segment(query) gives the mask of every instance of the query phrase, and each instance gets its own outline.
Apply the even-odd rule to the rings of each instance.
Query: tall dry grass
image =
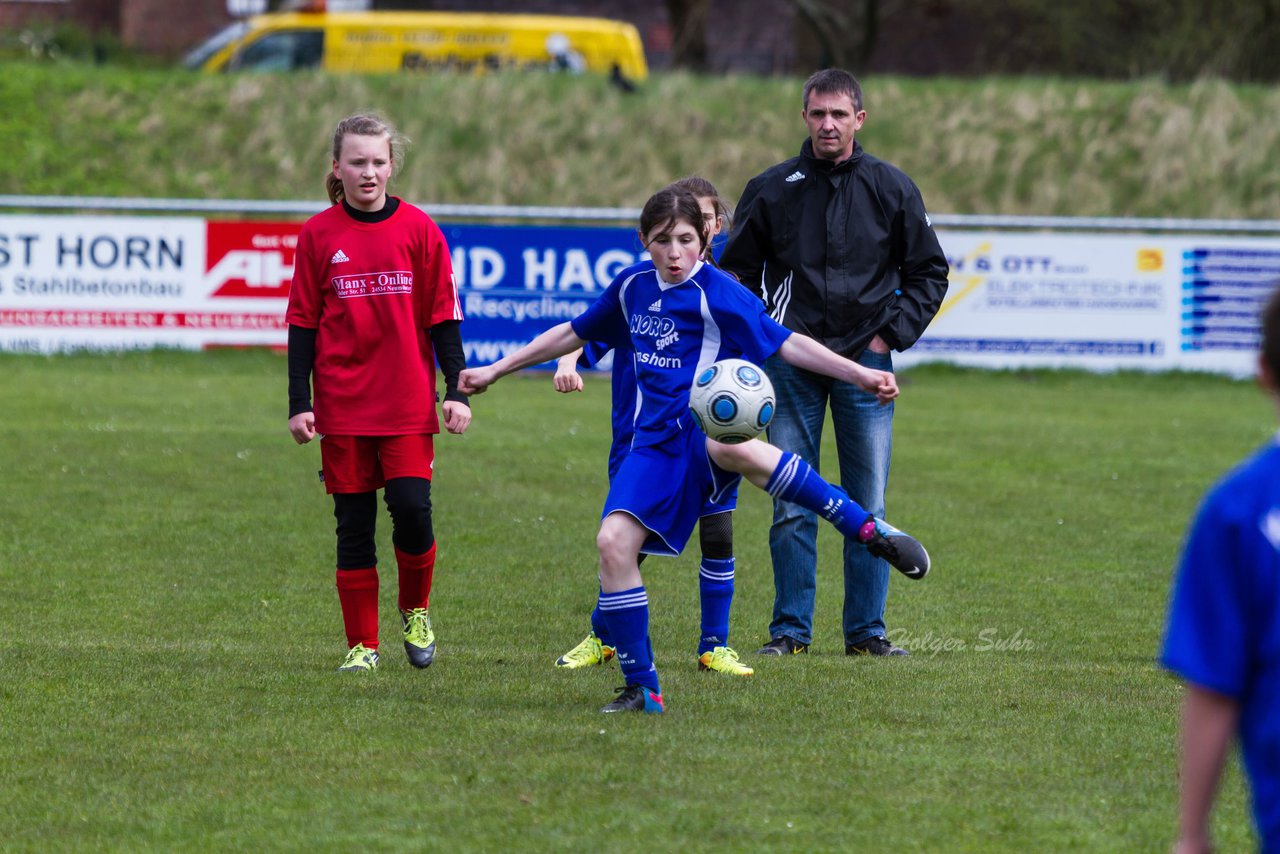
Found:
[[[0,63],[0,139],[23,154],[0,161],[0,185],[5,192],[272,199],[322,198],[331,129],[343,115],[370,108],[386,114],[413,140],[393,189],[418,202],[638,207],[655,187],[681,174],[702,173],[733,199],[756,172],[797,152],[804,137],[797,78],[654,76],[638,93],[626,95],[599,78],[532,75],[469,77],[202,76],[173,72]],[[868,151],[898,165],[916,180],[934,212],[993,214],[1280,218],[1280,172],[1269,162],[1280,148],[1280,88],[1239,86],[1208,80],[1189,85],[1008,78],[974,80],[871,78],[864,81],[869,118],[859,137]]]

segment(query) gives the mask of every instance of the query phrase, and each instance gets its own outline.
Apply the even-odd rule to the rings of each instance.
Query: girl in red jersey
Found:
[[[423,669],[431,664],[437,647],[427,611],[436,552],[430,501],[434,434],[439,432],[435,384],[437,363],[446,381],[443,424],[450,433],[463,434],[472,419],[467,397],[458,391],[458,378],[465,361],[459,325],[462,318],[447,244],[439,228],[423,211],[387,193],[387,183],[398,160],[399,140],[391,126],[375,116],[356,115],[339,122],[333,138],[333,168],[326,181],[332,207],[308,220],[300,233],[288,306],[289,431],[299,445],[320,437],[323,482],[333,498],[337,530],[336,581],[349,649],[340,671],[369,672],[378,666],[378,576],[374,539],[378,489],[382,489],[392,521],[404,646],[412,665]]]

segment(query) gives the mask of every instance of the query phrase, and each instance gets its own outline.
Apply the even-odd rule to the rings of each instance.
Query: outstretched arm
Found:
[[[520,349],[487,366],[462,371],[459,381],[459,390],[468,395],[481,393],[502,377],[529,366],[539,364],[566,354],[584,345],[585,341],[577,336],[569,322],[564,322],[544,332]]]
[[[777,354],[791,365],[855,385],[870,393],[875,394],[881,404],[887,404],[898,396],[899,392],[894,375],[889,372],[870,369],[838,355],[813,339],[798,333],[793,333],[783,343]]]

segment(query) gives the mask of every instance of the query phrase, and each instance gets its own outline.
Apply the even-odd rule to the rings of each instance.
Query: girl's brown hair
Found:
[[[726,201],[721,197],[716,188],[709,180],[697,175],[692,175],[674,182],[672,186],[687,190],[699,199],[710,198],[717,217],[724,221],[724,228],[728,228],[731,223],[731,211]]]
[[[699,201],[703,199],[710,199],[716,216],[723,221],[722,230],[728,230],[731,225],[731,212],[727,203],[719,194],[716,188],[709,180],[697,175],[692,175],[674,182],[671,186],[686,190],[694,195]],[[707,235],[706,242],[702,255],[705,262],[720,269],[713,255],[711,241],[715,229],[711,229]]]
[[[639,224],[642,240],[659,227],[669,231],[682,221],[690,224],[696,229],[701,238],[700,254],[705,251],[709,241],[710,233],[697,198],[693,193],[672,183],[650,197],[642,209]]]

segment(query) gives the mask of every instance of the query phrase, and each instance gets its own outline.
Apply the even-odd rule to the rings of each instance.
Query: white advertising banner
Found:
[[[913,349],[894,357],[899,368],[929,360],[997,368],[1050,366],[1095,369],[1189,369],[1245,376],[1254,370],[1259,307],[1280,278],[1280,238],[959,231],[938,233],[951,265],[950,290],[936,319]],[[287,336],[284,316],[300,222],[211,221],[190,217],[0,216],[0,351],[40,353],[158,347],[284,346]],[[489,362],[587,305],[618,266],[639,257],[632,228],[444,225],[458,269],[469,362]],[[550,281],[554,259],[576,259],[584,275]],[[480,304],[500,298],[526,310],[489,317]]]
[[[948,231],[939,235],[951,265],[949,290],[940,312],[915,347],[894,359],[899,367],[929,360],[996,368],[1051,366],[1097,369],[1179,369],[1211,371],[1243,376],[1253,373],[1259,339],[1257,318],[1263,302],[1280,281],[1280,238],[971,232]]]
[[[286,334],[284,317],[298,227],[296,223],[210,222],[197,218],[34,216],[0,216],[0,351],[46,353],[78,349],[108,350],[161,347],[192,348],[219,346],[284,345]]]

